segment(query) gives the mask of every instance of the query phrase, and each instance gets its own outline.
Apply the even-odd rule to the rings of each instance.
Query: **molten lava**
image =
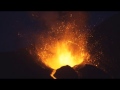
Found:
[[[72,67],[76,66],[74,65],[79,65],[88,60],[90,56],[87,50],[87,32],[84,30],[80,30],[77,26],[74,21],[72,23],[68,22],[69,23],[64,22],[55,24],[57,25],[52,26],[51,30],[48,31],[43,33],[40,35],[38,43],[36,45],[37,53],[39,57],[39,60],[46,65],[46,66],[51,68],[55,70],[61,67],[62,66],[68,65]]]
[[[50,74],[53,79],[57,79],[54,75],[56,72],[56,70],[53,70],[51,74]]]

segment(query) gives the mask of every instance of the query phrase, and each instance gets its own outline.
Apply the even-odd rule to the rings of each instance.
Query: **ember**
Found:
[[[37,41],[36,46],[37,54],[39,57],[39,61],[43,63],[46,66],[50,68],[54,71],[63,66],[68,65],[71,67],[75,67],[74,66],[86,63],[89,59],[90,57],[90,55],[87,49],[87,39],[89,35],[89,34],[85,28],[80,28],[81,25],[77,25],[78,23],[76,21],[78,20],[74,20],[74,15],[70,14],[69,17],[72,19],[68,21],[64,21],[64,20],[60,22],[60,21],[51,26],[49,29],[44,32],[40,33],[38,38]],[[82,24],[82,20],[80,23],[81,24]]]
[[[62,23],[63,24],[58,27],[52,28],[51,31],[47,32],[44,36],[42,35],[40,35],[41,44],[43,44],[44,45],[37,46],[37,52],[40,58],[45,65],[52,68],[53,69],[57,69],[61,67],[62,66],[68,65],[72,67],[76,65],[78,65],[84,62],[86,61],[84,60],[88,60],[90,56],[88,52],[87,51],[86,44],[87,46],[87,33],[82,32],[78,29],[77,28],[75,24],[76,23],[66,23],[68,24]]]

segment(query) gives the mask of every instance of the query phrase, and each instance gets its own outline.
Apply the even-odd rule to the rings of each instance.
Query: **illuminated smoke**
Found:
[[[48,67],[52,68],[53,69],[57,69],[61,67],[61,66],[68,65],[72,67],[76,66],[74,65],[79,65],[84,63],[88,61],[90,57],[90,55],[87,49],[87,40],[88,36],[89,36],[87,31],[85,27],[86,25],[86,14],[83,12],[64,12],[60,13],[62,14],[61,16],[57,13],[59,12],[39,12],[41,13],[36,12],[31,14],[33,15],[31,16],[37,17],[38,20],[42,20],[44,21],[46,26],[47,26],[47,30],[45,30],[39,34],[36,40],[36,46],[37,54],[39,57],[39,61],[43,63]]]
[[[44,28],[44,30],[40,30],[42,31],[36,34],[35,43],[36,53],[38,56],[38,62],[43,66],[53,69],[53,72],[51,73],[52,77],[54,72],[55,74],[55,70],[63,66],[68,65],[74,68],[80,65],[83,65],[87,63],[91,64],[98,67],[99,66],[99,62],[97,62],[97,58],[98,59],[100,55],[97,53],[91,55],[90,51],[91,51],[93,47],[97,45],[97,40],[96,42],[91,44],[87,42],[89,37],[93,37],[91,34],[90,30],[86,27],[88,18],[86,13],[84,12],[70,12],[64,11],[66,12],[31,12],[31,14],[32,18],[38,21],[41,21]],[[99,52],[98,50],[97,52]]]

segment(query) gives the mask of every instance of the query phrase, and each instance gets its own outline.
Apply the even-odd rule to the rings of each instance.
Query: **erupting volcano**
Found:
[[[79,30],[78,31],[74,23],[70,24],[72,23],[67,23],[66,26],[63,22],[62,26],[60,26],[57,28],[52,28],[52,31],[48,32],[45,36],[40,37],[40,40],[42,40],[44,45],[44,47],[38,46],[37,49],[38,54],[43,63],[47,66],[53,69],[57,69],[61,67],[61,66],[68,65],[72,67],[76,65],[78,65],[84,62],[86,61],[84,60],[88,60],[90,55],[89,54],[87,51],[86,47],[87,43],[86,37],[86,33],[84,33]]]
[[[119,54],[120,46],[119,38],[120,34],[119,32],[120,28],[120,12],[97,12],[75,11],[34,11],[30,12],[0,12],[0,15],[2,27],[0,27],[0,30],[2,30],[1,37],[1,41],[0,64],[0,78],[3,79],[9,78],[12,79],[32,79],[30,78],[37,79],[97,79],[116,78],[120,78],[120,71],[119,73],[120,65],[120,57],[119,59],[120,53]],[[116,13],[119,14],[112,15]]]
[[[90,58],[90,54],[88,53],[87,46],[87,42],[88,32],[84,29],[79,28],[79,26],[77,25],[75,20],[74,20],[66,22],[64,21],[55,24],[51,26],[50,30],[46,31],[39,35],[36,46],[37,54],[39,57],[39,61],[45,64],[45,66],[46,66],[54,70],[55,73],[55,70],[63,66],[68,65],[72,67],[82,64],[86,63],[89,59]],[[72,15],[69,16],[72,17]]]

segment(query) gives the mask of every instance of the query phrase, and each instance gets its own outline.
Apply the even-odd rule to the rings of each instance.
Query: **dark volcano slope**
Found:
[[[1,53],[0,54],[0,79],[53,79],[50,76],[51,71],[50,73],[50,71],[43,68],[35,62],[34,57],[30,54],[29,54],[27,50],[23,49],[21,50],[16,51],[18,52]]]
[[[65,66],[63,66],[56,70],[56,73],[53,75],[58,79],[78,79],[78,76],[75,70],[71,67],[67,65]]]
[[[89,44],[89,49],[91,49],[90,51],[91,55],[93,55],[99,52],[100,51],[104,52],[103,53],[103,55],[99,61],[100,62],[100,66],[103,68],[110,74],[115,78],[120,78],[120,13],[117,14],[111,17],[110,18],[103,22],[99,25],[94,28],[92,33],[93,37],[89,38],[89,41],[88,39],[90,46]]]
[[[73,69],[73,68],[67,65],[65,66],[63,66],[56,70],[55,74],[53,75],[58,79],[110,79],[113,77],[110,77],[107,73],[100,69],[95,66],[87,64],[85,64],[85,65],[77,70],[78,69]]]
[[[82,79],[110,79],[113,77],[109,77],[111,76],[107,74],[107,73],[100,69],[95,66],[87,64],[86,65],[78,70],[78,72],[80,76],[79,78]]]

